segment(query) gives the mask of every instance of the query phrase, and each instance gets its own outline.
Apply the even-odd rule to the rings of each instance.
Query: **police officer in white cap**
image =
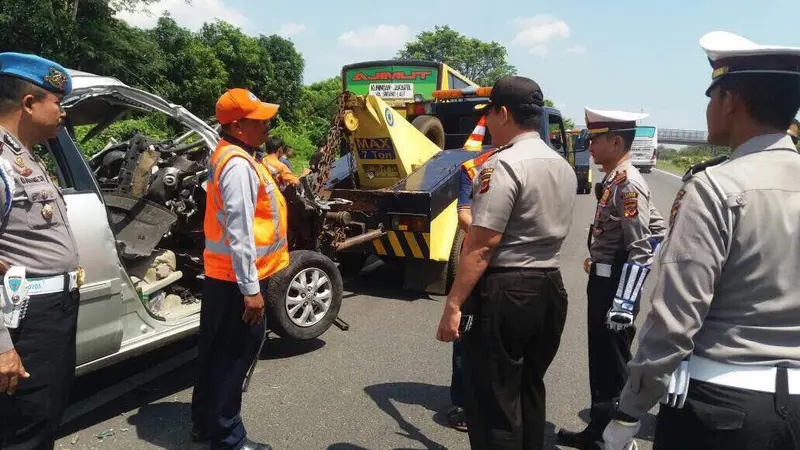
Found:
[[[666,404],[660,406],[654,442],[654,449],[800,449],[800,241],[800,156],[786,131],[800,107],[800,48],[762,46],[729,32],[711,32],[699,40],[713,68],[707,113],[709,143],[734,149],[729,159],[722,157],[689,170],[672,206],[669,235],[659,252],[660,272],[636,356],[629,364],[630,374],[604,435],[606,449],[626,449],[639,427],[639,421],[666,393]]]
[[[612,400],[618,396],[627,378],[627,363],[631,357],[630,348],[635,332],[634,321],[639,309],[639,296],[650,269],[656,244],[663,239],[666,229],[664,220],[652,203],[649,188],[643,177],[630,161],[630,149],[635,135],[636,121],[645,118],[647,114],[600,110],[586,108],[586,120],[590,142],[589,150],[595,161],[603,166],[606,176],[603,181],[593,224],[590,228],[589,245],[590,258],[585,262],[585,269],[590,273],[587,287],[588,309],[588,341],[591,402],[590,422],[582,432],[559,431],[558,438],[561,445],[579,448],[589,448],[602,439],[602,433],[610,418]]]

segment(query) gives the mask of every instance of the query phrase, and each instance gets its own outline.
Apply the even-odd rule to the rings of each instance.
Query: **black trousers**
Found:
[[[767,393],[728,387],[695,380],[691,380],[686,401],[682,410],[660,405],[655,434],[654,450],[714,450],[785,450],[800,449],[800,395],[781,394]]]
[[[20,379],[17,391],[13,396],[0,393],[0,450],[53,450],[57,430],[67,405],[73,381],[76,362],[76,336],[79,305],[79,295],[77,291],[70,293],[66,290],[60,293],[32,296],[29,300],[28,311],[17,329],[10,330],[13,343],[25,369],[31,376],[27,379]]]
[[[594,266],[589,278],[587,289],[588,302],[587,315],[589,370],[591,401],[590,422],[586,429],[599,439],[610,420],[612,399],[619,396],[628,378],[627,364],[631,358],[631,347],[636,331],[635,325],[620,331],[611,331],[606,324],[606,315],[612,305],[617,290],[621,272],[621,266],[614,265],[611,277],[606,278],[594,274]],[[634,311],[634,316],[638,315],[639,305],[638,299]]]
[[[211,438],[210,449],[238,449],[242,447],[247,435],[240,416],[243,382],[264,338],[265,324],[249,325],[242,320],[244,309],[244,298],[236,283],[206,278],[202,300],[198,349],[198,379],[194,388],[192,400],[192,420],[195,427]],[[261,293],[266,296],[267,279],[261,281]]]
[[[469,438],[472,449],[511,449],[526,450],[543,448],[546,410],[544,376],[559,347],[567,313],[568,300],[559,270],[542,271],[515,269],[495,273],[490,269],[479,281],[462,311],[475,314],[474,327],[462,337],[464,365],[465,408],[469,425]]]

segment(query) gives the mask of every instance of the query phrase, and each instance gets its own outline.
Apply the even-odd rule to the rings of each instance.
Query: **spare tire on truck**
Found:
[[[343,285],[341,276],[334,262],[322,254],[306,250],[297,250],[290,253],[290,262],[288,266],[271,277],[268,288],[267,311],[268,328],[280,336],[300,340],[311,340],[321,335],[331,326],[338,315],[342,303]]]
[[[422,115],[413,119],[412,125],[416,128],[430,140],[440,148],[444,150],[445,142],[445,135],[442,123],[438,118],[427,115]]]

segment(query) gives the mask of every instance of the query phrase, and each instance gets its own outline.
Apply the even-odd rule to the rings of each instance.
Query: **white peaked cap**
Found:
[[[720,31],[713,31],[702,36],[698,42],[706,53],[713,70],[712,75],[712,82],[707,92],[724,76],[739,73],[763,73],[800,75],[800,47],[794,47],[771,45],[762,45],[730,32]]]

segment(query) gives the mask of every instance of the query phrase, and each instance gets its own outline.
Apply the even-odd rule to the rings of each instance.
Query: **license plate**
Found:
[[[413,99],[414,95],[414,85],[411,83],[374,83],[369,85],[369,94],[386,99]]]
[[[364,164],[363,167],[365,174],[369,177],[372,173],[375,178],[399,178],[399,169],[394,165],[372,164]]]

